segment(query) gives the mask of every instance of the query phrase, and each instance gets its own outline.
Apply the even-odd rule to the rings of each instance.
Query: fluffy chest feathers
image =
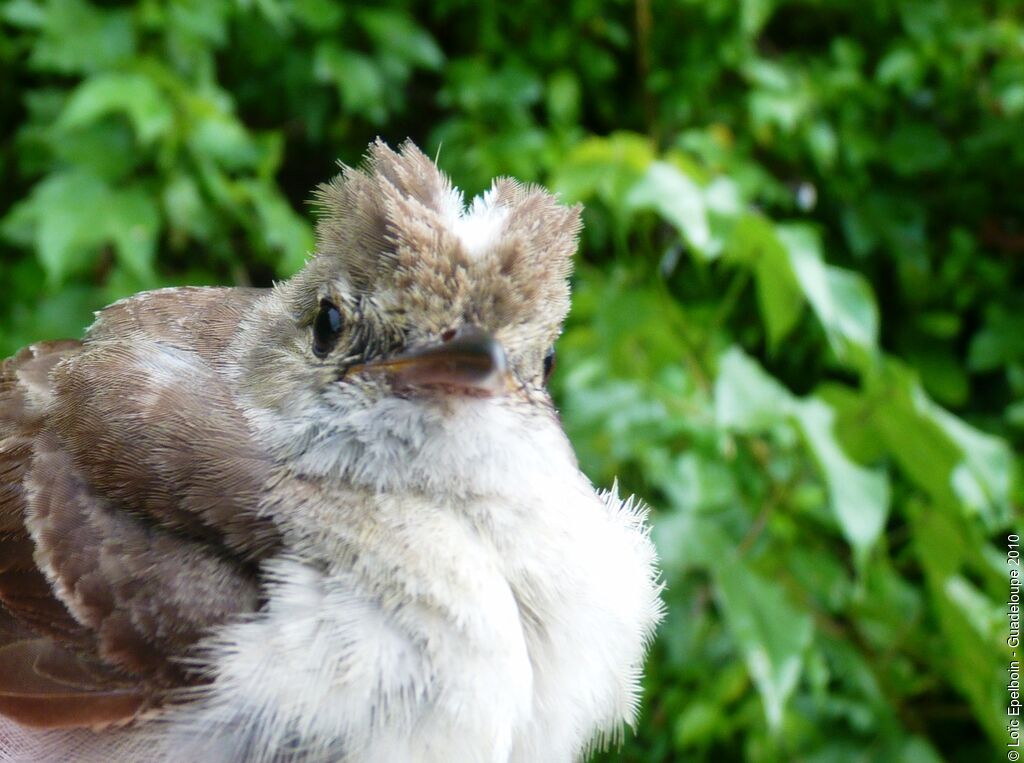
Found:
[[[632,509],[611,498],[601,502],[575,479],[553,492],[549,500],[529,506],[492,498],[446,505],[426,496],[377,496],[340,507],[323,504],[320,511],[348,513],[354,504],[364,520],[339,524],[336,532],[300,532],[302,550],[271,565],[270,601],[264,618],[225,630],[211,647],[220,668],[201,728],[205,739],[218,727],[230,728],[237,739],[240,717],[248,722],[246,754],[274,746],[265,736],[300,735],[308,747],[328,749],[333,741],[343,737],[354,760],[435,761],[569,761],[593,738],[621,732],[621,723],[631,720],[636,700],[636,679],[658,607],[651,575],[652,553]],[[190,718],[187,735],[194,736],[196,720]]]
[[[635,507],[612,496],[599,497],[578,471],[558,426],[533,425],[484,401],[471,401],[460,410],[434,410],[414,403],[378,410],[369,423],[333,421],[328,431],[287,439],[312,443],[281,483],[274,512],[288,518],[289,556],[274,563],[267,616],[223,632],[211,647],[221,668],[203,725],[237,727],[240,696],[253,705],[241,715],[252,718],[247,751],[269,747],[265,734],[287,735],[301,725],[306,744],[325,747],[342,736],[358,760],[568,761],[591,741],[617,734],[633,716],[642,654],[658,614],[652,550]],[[293,717],[285,717],[279,708],[293,708]],[[289,431],[280,421],[273,431]]]

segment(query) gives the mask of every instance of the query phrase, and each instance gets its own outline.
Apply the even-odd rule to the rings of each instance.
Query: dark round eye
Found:
[[[555,348],[551,347],[543,358],[543,380],[546,385],[556,365],[556,355]]]
[[[313,325],[313,339],[312,350],[317,357],[324,358],[329,354],[336,344],[343,326],[342,316],[339,309],[332,303],[326,299],[321,301],[319,310]]]

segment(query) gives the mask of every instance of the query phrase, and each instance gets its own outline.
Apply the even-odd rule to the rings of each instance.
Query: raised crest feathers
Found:
[[[321,216],[317,231],[318,254],[299,279],[309,288],[334,276],[341,276],[356,290],[370,293],[393,289],[431,292],[451,305],[469,297],[467,283],[480,284],[491,293],[482,295],[507,317],[508,310],[551,308],[555,321],[560,321],[568,304],[567,278],[570,273],[580,227],[580,206],[566,206],[545,189],[506,178],[496,179],[489,190],[466,205],[462,194],[430,159],[408,140],[395,151],[379,140],[372,144],[362,169],[343,166],[340,176],[318,188],[314,199]]]

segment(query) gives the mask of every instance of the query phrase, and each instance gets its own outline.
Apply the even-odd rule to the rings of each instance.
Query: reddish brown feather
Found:
[[[38,639],[12,643],[0,649],[0,713],[26,726],[50,728],[63,727],[103,726],[130,720],[147,704],[147,697],[136,689],[121,687],[99,688],[96,684],[95,677],[72,655],[44,640]]]

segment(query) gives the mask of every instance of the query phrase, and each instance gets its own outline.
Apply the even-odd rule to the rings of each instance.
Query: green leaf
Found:
[[[145,145],[164,135],[171,127],[173,120],[173,113],[170,105],[154,82],[143,74],[129,73],[111,73],[89,77],[74,91],[58,121],[58,128],[73,129],[92,123],[100,117],[110,113],[124,113],[132,123],[140,143]]]
[[[162,193],[162,204],[172,235],[181,238],[191,236],[201,240],[209,238],[215,226],[215,221],[211,219],[211,210],[206,207],[197,182],[189,175],[182,173],[170,177]]]
[[[729,466],[718,459],[696,452],[688,452],[672,462],[665,474],[658,474],[654,468],[649,469],[654,482],[666,493],[675,509],[684,512],[709,512],[733,506],[739,500],[735,476]]]
[[[719,371],[714,390],[716,422],[724,429],[748,433],[763,432],[793,416],[798,423],[810,450],[820,468],[829,492],[830,504],[845,538],[862,556],[874,545],[883,530],[889,509],[890,495],[888,479],[883,472],[860,466],[847,456],[837,441],[833,429],[835,414],[829,405],[816,398],[797,400],[754,361],[737,348],[731,348],[719,359]]]
[[[879,84],[889,87],[894,87],[907,94],[920,86],[920,82],[925,70],[922,60],[913,50],[906,46],[899,46],[890,51],[880,60],[876,69],[876,74]]]
[[[821,315],[828,315],[828,327],[845,342],[867,353],[872,353],[877,350],[879,327],[879,314],[873,291],[866,279],[857,272],[830,266],[825,269],[831,301],[831,311],[827,313],[823,304],[819,309]]]
[[[733,550],[733,544],[717,527],[706,521],[694,521],[688,529],[694,541],[702,546],[713,575],[717,595],[732,635],[742,652],[750,674],[760,693],[769,727],[777,731],[781,726],[785,707],[797,685],[813,632],[812,616],[788,599],[777,584],[766,579],[744,562]]]
[[[188,143],[191,149],[205,160],[212,160],[228,170],[240,170],[256,168],[261,158],[258,146],[241,122],[233,115],[219,108],[217,104],[207,99],[202,99],[192,106],[197,113],[188,138]]]
[[[379,48],[399,56],[413,65],[430,70],[438,70],[445,61],[445,55],[429,32],[422,28],[405,12],[388,9],[365,9],[359,13],[358,20]]]
[[[929,591],[934,602],[945,647],[939,656],[941,673],[948,673],[959,690],[973,706],[975,716],[995,745],[1000,746],[1005,742],[1005,701],[1006,668],[1009,658],[1005,644],[1005,610],[1002,602],[983,596],[964,575],[978,551],[978,539],[966,531],[961,517],[952,516],[936,507],[916,506],[908,513],[913,522],[915,551],[925,572]]]
[[[835,164],[838,153],[838,138],[835,130],[827,121],[819,120],[810,126],[807,131],[806,138],[808,149],[816,164],[823,170],[830,170]]]
[[[918,404],[925,414],[931,418],[960,450],[962,460],[954,468],[951,477],[952,487],[968,510],[981,514],[992,529],[1005,527],[1011,516],[1010,497],[1013,462],[1013,454],[1005,441],[974,428],[930,401],[918,399]]]
[[[312,229],[307,221],[297,215],[284,198],[266,183],[254,181],[243,184],[256,210],[264,247],[277,255],[276,264],[278,273],[283,276],[290,276],[300,269],[314,249],[315,241]]]
[[[699,254],[704,254],[710,241],[710,232],[705,201],[700,187],[675,166],[663,161],[653,161],[646,172],[627,193],[624,200],[630,209],[650,209],[659,213],[665,220],[674,225],[692,249]]]
[[[219,47],[226,41],[228,16],[231,10],[230,0],[178,0],[168,6],[166,19],[159,19],[155,23],[165,25],[172,59],[187,55],[197,56],[200,60],[211,53],[211,47]]]
[[[1024,400],[1019,400],[1007,406],[1003,417],[1013,426],[1024,431]]]
[[[760,692],[769,726],[777,730],[781,726],[784,708],[796,687],[802,668],[804,654],[811,641],[812,621],[810,615],[792,605],[776,585],[737,563],[723,560],[715,564],[715,578],[721,603],[731,630],[740,645],[752,677]]]
[[[793,270],[807,299],[825,330],[834,353],[840,362],[864,370],[876,356],[879,322],[878,310],[871,287],[865,279],[857,273],[826,265],[822,256],[820,239],[816,231],[806,226],[788,225],[778,227],[778,235],[789,255]]]
[[[931,401],[912,372],[896,361],[888,360],[878,378],[872,380],[864,417],[884,440],[890,453],[911,479],[940,505],[961,507],[966,512],[979,515],[988,527],[994,530],[1005,526],[1010,516],[1010,495],[1013,465],[1012,454],[1004,441],[981,432],[949,413]]]
[[[578,120],[581,102],[581,93],[579,79],[575,73],[569,70],[563,69],[552,74],[547,83],[546,104],[548,113],[553,123],[567,126],[574,125]]]
[[[83,330],[92,321],[94,312],[107,302],[100,290],[79,285],[68,285],[51,294],[34,294],[30,309],[16,310],[8,323],[4,325],[6,346],[0,346],[0,354],[12,353],[20,347],[30,343],[45,340],[80,336]]]
[[[785,708],[798,683],[813,633],[813,622],[809,613],[789,600],[777,584],[766,579],[736,554],[732,541],[710,520],[693,515],[675,513],[655,525],[654,539],[666,568],[706,567],[711,571],[717,597],[729,628],[761,697],[765,715],[770,727],[777,732],[781,726]]]
[[[770,349],[774,351],[795,327],[802,313],[805,302],[803,292],[794,274],[788,253],[777,236],[775,226],[765,217],[756,213],[745,213],[739,219],[729,238],[724,254],[726,258],[753,268],[755,274],[758,303],[764,321]]]
[[[676,719],[673,726],[673,732],[676,743],[681,747],[686,747],[698,744],[709,738],[713,738],[715,730],[721,723],[723,719],[722,709],[710,702],[698,700],[687,706],[683,714]]]
[[[883,471],[869,469],[852,462],[836,440],[833,429],[835,414],[831,407],[820,399],[810,398],[799,402],[794,408],[794,412],[811,452],[821,470],[828,488],[831,506],[845,538],[859,552],[861,560],[876,543],[884,528],[889,509],[890,491],[888,479]]]
[[[794,399],[788,391],[739,348],[731,347],[720,358],[714,388],[714,400],[715,420],[720,428],[747,433],[762,432],[785,421],[793,409]]]
[[[36,205],[29,199],[14,204],[4,217],[0,218],[0,237],[14,245],[27,248],[33,245],[36,213]]]
[[[101,180],[88,173],[71,171],[66,173],[51,175],[33,189],[31,199],[31,216],[34,222],[36,252],[51,284],[61,283],[68,274],[85,268],[95,257],[98,231],[96,222],[103,214],[110,192]]]
[[[130,12],[123,10],[100,10],[80,0],[51,0],[45,7],[45,20],[40,30],[41,35],[31,49],[30,62],[35,69],[65,73],[75,73],[101,71],[126,60],[135,53],[135,36]]]
[[[110,183],[121,182],[152,161],[152,151],[140,150],[140,143],[130,122],[126,120],[102,120],[71,130],[55,128],[47,130],[55,158],[59,164],[95,174]]]
[[[754,38],[769,20],[775,8],[776,0],[741,0],[740,7],[740,26],[743,32],[747,37]]]
[[[138,187],[129,186],[123,189],[112,189],[103,180],[88,172],[75,170],[49,176],[34,188],[28,205],[17,209],[17,218],[20,226],[30,225],[34,231],[34,242],[38,258],[52,287],[59,284],[72,274],[80,272],[91,264],[103,246],[113,244],[120,262],[128,268],[142,285],[151,285],[154,279],[152,268],[160,222],[159,212],[149,193]]]
[[[384,100],[385,81],[378,65],[368,56],[341,48],[333,42],[325,41],[317,46],[314,57],[314,71],[320,81],[333,83],[337,89],[341,102],[346,112],[364,117],[375,123],[382,123],[387,115]]]
[[[985,325],[973,336],[969,349],[967,363],[970,370],[977,372],[985,372],[997,369],[1017,360],[1024,358],[1024,316],[1018,313],[1012,313],[995,305],[987,311]]]
[[[652,538],[658,551],[659,560],[664,569],[679,572],[696,567],[704,567],[710,564],[710,560],[715,550],[707,547],[703,542],[702,533],[698,533],[695,529],[698,524],[704,525],[708,520],[682,512],[672,512],[659,519],[652,529]]]
[[[891,166],[897,172],[906,176],[937,170],[947,164],[954,154],[949,142],[941,132],[929,123],[919,122],[899,126],[890,136],[886,145],[886,153]]]
[[[590,137],[580,142],[568,155],[553,178],[552,186],[567,202],[586,201],[595,196],[605,201],[614,209],[640,179],[655,159],[653,147],[648,139],[631,133],[617,133],[607,137]]]
[[[960,407],[967,401],[970,392],[968,376],[963,366],[962,359],[955,349],[946,344],[930,341],[927,337],[913,337],[904,353],[905,358],[917,371],[928,393],[943,405]]]
[[[275,30],[281,33],[288,31],[289,25],[288,9],[286,6],[284,0],[249,0],[252,4]]]
[[[0,18],[13,26],[31,29],[37,29],[45,25],[47,18],[46,10],[41,4],[32,0],[11,0],[0,6]]]
[[[331,0],[292,0],[292,15],[310,30],[320,33],[331,32],[339,28],[344,18],[345,12],[341,5]]]
[[[1010,116],[1019,117],[1024,111],[1024,83],[1016,83],[1007,86],[1000,91],[999,96],[1000,102],[1003,112]]]
[[[103,234],[114,242],[119,260],[143,286],[152,286],[155,281],[154,264],[156,256],[156,247],[160,224],[159,208],[149,191],[138,187],[129,187],[111,193],[100,222]]]

